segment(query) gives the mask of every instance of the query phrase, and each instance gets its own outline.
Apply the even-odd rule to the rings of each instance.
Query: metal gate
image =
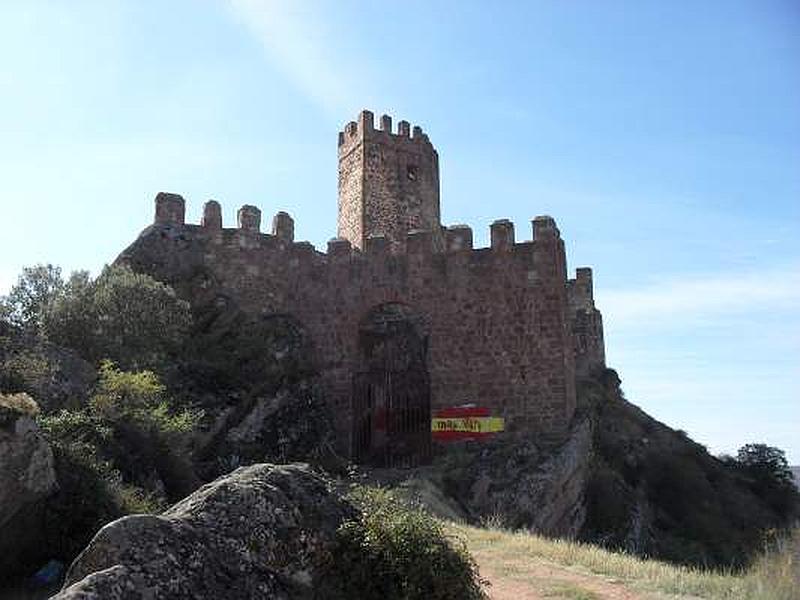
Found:
[[[431,432],[430,387],[425,369],[410,369],[403,371],[374,370],[355,374],[353,380],[352,408],[353,422],[353,458],[360,463],[381,467],[413,467],[428,463],[431,457]]]

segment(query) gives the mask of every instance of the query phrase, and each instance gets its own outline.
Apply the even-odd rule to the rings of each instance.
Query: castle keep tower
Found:
[[[339,135],[338,146],[338,237],[349,240],[353,246],[365,250],[367,238],[378,236],[387,238],[391,251],[396,253],[405,251],[407,232],[414,230],[432,231],[434,246],[440,247],[442,238],[440,218],[438,154],[420,127],[411,128],[407,121],[399,121],[396,134],[392,132],[392,118],[385,115],[381,117],[381,129],[375,130],[373,112],[362,111],[357,122],[350,122]]]

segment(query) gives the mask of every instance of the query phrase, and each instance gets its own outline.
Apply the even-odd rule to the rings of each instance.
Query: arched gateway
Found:
[[[352,408],[353,421],[352,444],[353,457],[359,462],[386,467],[415,466],[429,461],[431,452],[431,437],[430,380],[427,365],[427,350],[428,338],[424,321],[407,306],[399,303],[389,303],[373,308],[359,325],[359,370],[353,375]]]

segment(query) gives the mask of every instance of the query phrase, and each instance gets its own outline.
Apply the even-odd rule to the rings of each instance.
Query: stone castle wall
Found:
[[[436,250],[431,232],[419,231],[407,234],[404,253],[392,253],[386,237],[369,237],[362,252],[345,239],[330,240],[326,253],[316,251],[311,244],[293,240],[294,224],[286,213],[275,215],[271,234],[259,233],[261,211],[248,205],[239,210],[238,228],[221,228],[218,203],[207,202],[201,226],[183,223],[183,199],[170,193],[156,197],[156,220],[117,260],[183,289],[190,283],[194,302],[232,302],[251,315],[290,315],[297,320],[310,338],[326,395],[334,410],[343,448],[349,439],[352,376],[360,367],[358,328],[370,310],[387,303],[401,303],[418,316],[426,332],[433,409],[471,403],[491,408],[493,415],[504,417],[507,431],[529,431],[545,441],[564,437],[575,409],[575,357],[564,245],[553,218],[537,217],[532,224],[532,241],[516,242],[513,223],[503,220],[491,224],[491,248],[473,249],[471,228],[461,225],[443,230],[444,249]]]
[[[601,312],[594,306],[593,291],[592,270],[588,268],[577,268],[576,273],[576,278],[568,281],[568,289],[569,312],[574,348],[576,376],[585,377],[590,375],[598,369],[605,367],[605,350]]]
[[[328,400],[333,407],[344,448],[351,432],[351,405],[356,374],[366,372],[362,334],[370,314],[404,314],[422,341],[433,410],[469,404],[490,408],[493,417],[503,417],[507,431],[525,431],[550,441],[564,438],[575,410],[575,379],[604,365],[602,319],[593,302],[591,269],[578,269],[574,280],[567,280],[564,244],[552,217],[537,217],[532,224],[532,241],[517,242],[514,224],[504,219],[491,223],[489,248],[474,249],[472,230],[465,225],[441,226],[438,154],[422,129],[400,120],[395,134],[390,117],[383,115],[376,130],[372,112],[364,111],[339,134],[338,238],[331,240],[324,254],[306,242],[294,242],[294,222],[282,211],[273,217],[271,234],[261,234],[261,210],[246,204],[237,213],[237,228],[223,228],[219,203],[207,202],[200,225],[185,224],[185,200],[176,194],[157,195],[155,221],[119,259],[183,291],[195,305],[208,302],[230,304],[254,316],[291,315],[309,335]],[[403,354],[384,339],[381,352]]]

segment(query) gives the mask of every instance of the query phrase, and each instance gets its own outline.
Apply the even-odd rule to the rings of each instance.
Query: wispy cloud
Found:
[[[352,100],[359,95],[357,79],[352,76],[352,69],[333,53],[332,42],[335,33],[325,29],[323,20],[319,18],[320,7],[311,7],[304,1],[283,2],[272,0],[230,0],[229,4],[236,18],[248,28],[259,41],[273,65],[325,112],[338,120],[347,110],[352,110]]]
[[[597,297],[599,306],[608,320],[618,327],[646,322],[657,324],[661,320],[690,319],[745,313],[751,311],[789,309],[796,307],[800,301],[800,265],[792,264],[778,269],[709,275],[705,277],[694,276],[687,278],[666,278],[641,288],[599,291]]]

